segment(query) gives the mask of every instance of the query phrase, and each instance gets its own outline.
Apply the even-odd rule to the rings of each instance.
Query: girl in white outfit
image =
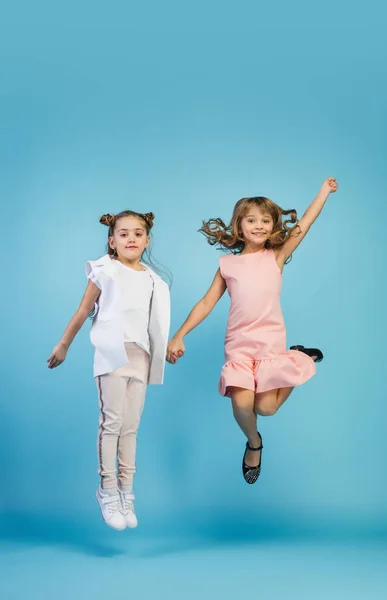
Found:
[[[108,254],[95,261],[86,262],[87,287],[79,307],[68,324],[61,340],[53,350],[47,362],[50,369],[57,367],[65,360],[69,346],[90,314],[93,319],[90,337],[95,350],[94,369],[100,408],[100,418],[97,444],[100,480],[97,495],[103,518],[108,525],[117,530],[136,527],[137,519],[134,509],[133,479],[136,468],[135,462],[137,434],[148,384],[162,384],[163,380],[170,319],[169,287],[157,273],[141,260],[148,254],[150,235],[154,217],[152,213],[142,214],[131,211],[125,211],[115,215],[103,215],[99,222],[109,227],[108,240]]]

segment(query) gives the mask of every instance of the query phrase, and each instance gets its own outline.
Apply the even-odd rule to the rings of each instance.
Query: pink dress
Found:
[[[220,258],[220,272],[226,283],[231,300],[225,340],[225,364],[222,369],[219,385],[219,393],[224,396],[229,395],[228,388],[234,386],[254,391],[257,393],[275,389],[300,385],[312,377],[316,371],[314,360],[300,351],[286,351],[286,334],[280,302],[280,294],[282,282],[282,275],[273,250],[265,250],[249,254],[239,255],[228,254]]]

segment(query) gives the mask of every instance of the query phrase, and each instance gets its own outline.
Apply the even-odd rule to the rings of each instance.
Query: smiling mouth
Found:
[[[136,249],[139,247],[135,246],[130,246],[126,247],[126,249]]]

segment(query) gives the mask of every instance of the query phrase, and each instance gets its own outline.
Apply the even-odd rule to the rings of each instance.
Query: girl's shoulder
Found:
[[[113,261],[112,261],[111,257],[107,254],[106,254],[95,260],[86,261],[86,264],[90,264],[94,267],[99,267],[110,266]]]
[[[112,265],[110,264],[112,261],[108,255],[105,255],[96,260],[92,260],[86,261],[85,266],[86,275],[87,279],[91,281],[102,291],[103,283],[106,279],[106,275],[112,275],[111,273]]]
[[[221,276],[226,279],[229,274],[233,271],[233,266],[235,258],[234,254],[230,252],[219,257],[219,261],[220,271]]]
[[[96,260],[92,260],[86,261],[85,267],[86,269],[86,274],[88,275],[92,272],[96,273],[104,272],[110,273],[114,267],[112,260],[108,254],[107,254]]]
[[[224,254],[219,257],[219,260],[220,264],[225,264],[229,262],[232,262],[236,255],[231,252],[227,252],[229,253]]]

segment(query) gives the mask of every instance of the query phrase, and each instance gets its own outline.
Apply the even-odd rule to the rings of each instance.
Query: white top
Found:
[[[126,352],[123,333],[125,328],[124,308],[125,302],[118,284],[121,277],[117,274],[124,269],[124,274],[131,276],[137,281],[146,280],[144,272],[131,271],[126,267],[106,254],[98,259],[86,262],[86,276],[97,285],[101,291],[95,306],[90,334],[90,338],[95,350],[94,359],[94,378],[114,371],[128,363],[128,357]],[[168,340],[170,320],[170,297],[168,285],[149,266],[141,264],[147,271],[153,283],[153,290],[150,303],[148,332],[150,344],[150,366],[148,384],[159,384],[163,383],[165,368],[165,359]],[[125,293],[125,299],[133,298],[138,286],[133,286],[129,295]],[[144,306],[140,306],[140,310],[144,310]],[[128,325],[133,324],[132,319]]]
[[[119,289],[123,304],[124,328],[124,343],[130,342],[135,343],[150,354],[150,343],[148,329],[149,324],[150,306],[153,290],[153,280],[148,270],[144,269],[138,271],[124,265],[116,259],[115,263],[117,266],[115,273],[115,278]],[[89,273],[89,278],[99,287],[99,283],[93,273]]]
[[[123,301],[124,325],[124,342],[134,342],[150,354],[150,344],[148,331],[150,306],[153,290],[153,281],[148,271],[146,270],[137,271],[122,264],[121,262],[117,261],[117,283],[119,287]]]

